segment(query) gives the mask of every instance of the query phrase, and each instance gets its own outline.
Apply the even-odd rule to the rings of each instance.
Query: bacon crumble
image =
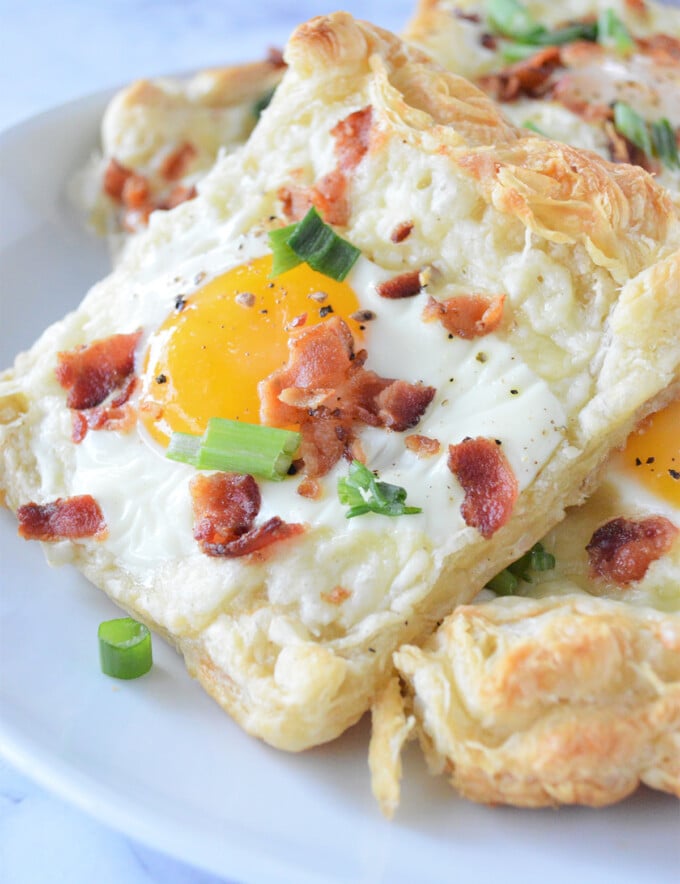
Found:
[[[439,453],[441,449],[441,443],[437,439],[418,434],[413,434],[405,437],[405,444],[406,448],[414,453],[421,458],[431,457]]]
[[[634,520],[621,517],[612,520],[597,528],[586,548],[592,575],[615,583],[623,587],[644,577],[651,563],[668,552],[680,531],[670,520],[662,516],[652,516],[641,520]]]
[[[380,297],[393,300],[406,298],[415,296],[420,292],[422,288],[419,270],[408,271],[376,285],[376,291]]]
[[[465,438],[458,445],[450,445],[447,464],[450,471],[455,475],[463,489],[465,497],[460,509],[466,525],[476,528],[487,540],[510,519],[519,492],[517,479],[500,445],[485,437]]]
[[[464,339],[471,339],[487,335],[496,330],[502,321],[506,295],[502,294],[490,296],[479,294],[463,294],[440,301],[430,297],[422,313],[423,321],[439,320],[448,332]]]
[[[482,77],[478,80],[478,84],[497,101],[506,102],[511,102],[524,95],[531,97],[541,97],[549,90],[551,77],[556,69],[562,65],[559,47],[551,46],[539,50],[528,58],[522,60],[494,73]]]
[[[189,142],[185,141],[163,159],[159,171],[161,176],[168,181],[175,181],[187,174],[189,166],[198,153],[195,146]]]
[[[68,391],[67,402],[68,407],[78,410],[92,408],[99,405],[125,382],[134,371],[134,352],[141,335],[141,330],[127,334],[117,334],[103,339],[99,339],[70,351],[58,352],[57,360],[56,377],[62,387]]]
[[[236,558],[259,551],[273,544],[300,534],[304,529],[304,525],[285,522],[278,517],[273,517],[258,526],[253,525],[261,507],[261,497],[258,485],[253,476],[221,472],[205,475],[200,473],[192,479],[190,485],[194,517],[194,537],[205,554],[214,557]]]
[[[367,357],[365,349],[355,353],[352,333],[340,317],[333,317],[323,323],[294,332],[289,341],[290,356],[287,364],[259,384],[262,424],[276,426],[299,425],[302,437],[301,454],[307,478],[317,478],[326,474],[342,456],[348,456],[353,449],[353,426],[355,422],[401,431],[416,425],[434,396],[434,388],[379,376],[363,367]]]
[[[408,238],[414,227],[414,223],[411,221],[405,221],[398,224],[393,230],[390,236],[391,241],[396,244],[399,244]]]
[[[80,539],[92,537],[99,541],[107,536],[107,525],[97,501],[90,495],[81,495],[67,498],[59,498],[45,504],[28,503],[18,507],[17,514],[19,525],[19,534],[26,539],[33,539],[45,542],[54,542],[66,539]]]
[[[314,206],[326,222],[333,225],[344,226],[348,223],[350,215],[350,206],[347,193],[348,187],[348,175],[361,161],[369,148],[373,109],[369,106],[350,114],[331,129],[331,134],[335,141],[334,150],[337,163],[335,169],[318,179],[314,185],[308,187],[295,184],[281,187],[278,192],[284,216],[291,221],[299,221]]]

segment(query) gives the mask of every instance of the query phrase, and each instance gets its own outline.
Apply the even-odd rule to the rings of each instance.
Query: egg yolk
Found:
[[[680,508],[680,400],[676,400],[669,406],[646,419],[638,429],[630,435],[622,455],[625,470],[655,495]]]
[[[165,447],[172,431],[202,434],[210,417],[222,417],[259,424],[258,383],[286,364],[289,356],[288,341],[292,331],[321,322],[334,315],[343,317],[356,337],[362,336],[359,323],[350,316],[359,309],[358,299],[349,284],[337,282],[303,264],[275,278],[271,278],[272,256],[268,255],[237,267],[214,279],[185,300],[178,299],[177,308],[151,338],[147,351],[140,411],[143,422],[154,439]]]

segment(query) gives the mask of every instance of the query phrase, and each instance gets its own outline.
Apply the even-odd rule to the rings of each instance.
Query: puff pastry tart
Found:
[[[537,572],[528,557],[490,583],[491,589],[525,598],[491,600],[458,609],[424,648],[403,647],[395,657],[432,767],[447,770],[456,788],[474,800],[533,806],[557,803],[607,804],[630,794],[639,782],[680,795],[680,700],[679,696],[680,524],[680,408],[675,387],[665,393],[666,408],[638,426],[623,449],[611,457],[598,490],[544,538],[539,558],[547,555],[552,567]],[[680,170],[675,149],[680,106],[676,100],[680,71],[680,20],[677,11],[647,3],[553,5],[540,3],[510,4],[519,18],[499,22],[497,4],[423,2],[408,32],[453,70],[462,68],[500,101],[511,118],[536,125],[565,141],[652,169],[677,201]],[[375,754],[398,730],[406,714],[394,685],[376,706]],[[391,778],[377,760],[375,790],[389,813],[398,801],[398,752],[392,739]],[[673,135],[668,154],[653,138],[667,128]],[[522,49],[527,58],[507,67],[502,57]],[[646,151],[625,135],[641,138],[640,124],[645,127]],[[636,134],[624,128],[641,113]],[[571,39],[546,48],[572,30]],[[621,115],[620,102],[631,112]]]
[[[665,397],[680,375],[680,224],[668,195],[640,167],[617,165],[514,126],[484,93],[386,31],[339,13],[302,24],[286,47],[287,72],[243,149],[219,159],[191,201],[151,215],[148,228],[132,239],[117,270],[89,292],[77,310],[49,329],[0,380],[0,481],[25,537],[41,539],[51,561],[70,560],[124,608],[174,642],[198,680],[245,730],[282,749],[298,750],[332,739],[358,719],[390,680],[395,650],[424,639],[457,604],[469,602],[490,579],[533,546],[586,493],[609,452]]]

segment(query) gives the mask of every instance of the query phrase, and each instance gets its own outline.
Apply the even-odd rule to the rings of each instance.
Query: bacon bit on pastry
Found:
[[[648,8],[645,0],[624,0],[626,7],[632,12],[641,17],[647,16],[648,12]]]
[[[137,418],[135,409],[128,401],[138,385],[138,378],[131,376],[109,403],[92,408],[72,411],[72,441],[78,445],[85,437],[88,430],[97,430],[115,431],[127,433],[134,427]]]
[[[505,102],[513,101],[523,95],[530,97],[540,97],[549,89],[551,76],[561,64],[560,49],[554,45],[540,50],[530,57],[492,74],[482,77],[478,81],[480,87],[498,101]]]
[[[281,202],[284,216],[291,221],[299,221],[313,205],[327,223],[343,227],[349,222],[350,208],[347,192],[348,183],[347,174],[357,166],[367,151],[369,144],[373,109],[369,106],[351,114],[336,124],[330,132],[335,140],[334,148],[337,164],[334,170],[318,179],[316,183],[310,187],[295,185],[281,187],[277,195]]]
[[[258,551],[276,542],[295,536],[304,530],[304,525],[284,523],[279,517],[274,517],[256,528],[254,522],[261,505],[261,498],[258,485],[252,476],[220,472],[207,475],[199,474],[193,478],[190,484],[194,516],[194,537],[205,554],[216,557],[238,557]]]
[[[351,171],[358,165],[368,150],[370,142],[370,136],[372,121],[372,108],[370,105],[360,110],[352,113],[335,125],[331,132],[335,140],[335,154],[337,158],[339,169],[345,172]]]
[[[289,363],[259,383],[262,424],[276,426],[299,425],[302,437],[301,454],[307,476],[312,479],[324,475],[351,448],[353,440],[352,426],[356,422],[400,431],[415,426],[434,396],[434,388],[381,377],[363,367],[367,355],[365,349],[355,354],[352,333],[340,317],[333,317],[324,323],[295,331],[289,340]]]
[[[441,449],[441,443],[437,439],[418,434],[413,434],[405,437],[405,447],[421,458],[431,457],[438,454]]]
[[[150,206],[151,202],[151,189],[148,180],[143,176],[136,173],[131,173],[128,177],[124,185],[122,195],[122,201],[125,206],[131,209],[143,210]]]
[[[320,484],[315,479],[305,478],[300,483],[297,488],[297,493],[302,496],[308,499],[317,500],[321,497],[322,489]]]
[[[197,156],[197,151],[192,143],[185,141],[178,147],[164,158],[159,169],[160,175],[166,180],[171,181],[175,181],[183,177],[187,172],[192,160]]]
[[[193,185],[189,187],[182,185],[176,185],[163,199],[158,202],[155,208],[162,210],[170,210],[187,201],[194,199],[197,194],[197,189]]]
[[[107,536],[107,526],[100,508],[95,499],[88,494],[66,498],[60,498],[45,504],[37,504],[33,502],[20,506],[17,511],[19,523],[19,534],[26,539],[33,539],[48,542],[54,542],[66,539],[76,539],[90,537],[101,540]]]
[[[494,331],[501,322],[506,298],[505,294],[489,296],[480,294],[462,294],[439,302],[430,296],[422,315],[425,322],[439,320],[448,332],[464,339],[471,339],[484,336]]]
[[[310,192],[310,199],[325,221],[329,224],[340,226],[344,226],[349,222],[350,210],[347,194],[347,179],[344,173],[338,169],[319,179]]]
[[[104,339],[97,340],[88,345],[79,347],[73,350],[59,353],[56,374],[57,379],[63,388],[68,391],[67,404],[70,408],[79,409],[92,408],[100,404],[123,384],[134,371],[134,352],[142,330],[127,334],[116,334]]]
[[[127,168],[112,158],[109,162],[104,173],[103,182],[102,186],[105,193],[117,202],[122,202],[123,188],[128,178],[133,174],[131,170]]]
[[[397,245],[407,239],[414,227],[414,222],[410,221],[405,221],[398,224],[393,230],[390,236],[391,241]]]
[[[640,38],[636,40],[637,46],[642,53],[651,57],[655,61],[660,64],[672,64],[680,61],[680,39],[668,34],[658,33],[645,38]]]
[[[431,401],[436,389],[419,384],[412,384],[402,380],[393,380],[374,398],[378,408],[379,425],[400,432],[415,426]]]
[[[378,284],[375,289],[379,296],[388,299],[400,299],[415,296],[421,291],[420,270],[409,271]]]
[[[352,593],[348,590],[338,584],[329,592],[321,592],[320,597],[328,603],[338,606],[348,599]]]
[[[669,551],[680,530],[664,516],[652,516],[641,520],[634,520],[621,517],[609,521],[596,530],[587,547],[592,575],[613,582],[620,586],[625,586],[644,577],[651,563]]]
[[[477,529],[487,540],[509,520],[518,494],[518,485],[516,477],[499,444],[485,437],[465,438],[458,445],[449,445],[448,466],[463,488],[465,495],[461,511],[466,524]]]

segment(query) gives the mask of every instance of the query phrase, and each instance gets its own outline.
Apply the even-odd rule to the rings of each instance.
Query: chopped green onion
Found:
[[[513,595],[519,586],[519,579],[508,570],[504,569],[486,584],[486,588],[490,589],[498,595],[502,596]]]
[[[148,627],[128,617],[103,622],[99,625],[98,632],[101,671],[110,676],[121,679],[134,679],[148,672],[152,665],[152,653],[151,636]]]
[[[546,31],[536,36],[533,42],[537,45],[541,46],[562,45],[580,40],[592,42],[596,41],[598,37],[598,27],[596,23],[575,23],[550,31]]]
[[[600,12],[597,24],[597,40],[599,44],[607,48],[612,48],[622,55],[631,52],[635,47],[635,43],[623,21],[617,16],[614,10],[610,8],[606,8]]]
[[[167,449],[165,455],[168,459],[188,464],[193,466],[197,466],[199,453],[201,444],[201,437],[196,435],[178,432],[173,432]]]
[[[522,125],[523,127],[530,130],[537,134],[547,137],[545,132],[541,129],[534,123],[530,120],[526,120]]]
[[[351,507],[346,514],[346,518],[351,518],[372,512],[388,516],[397,516],[407,514],[414,514],[422,512],[421,507],[405,506],[407,491],[402,487],[378,481],[375,475],[359,461],[354,460],[350,465],[348,477],[339,479],[338,484],[338,494],[340,503]]]
[[[614,103],[614,123],[616,130],[648,155],[652,154],[652,146],[649,131],[645,121],[631,106],[624,102],[618,102]]]
[[[503,40],[500,44],[500,53],[503,60],[510,63],[524,60],[531,57],[542,49],[534,43],[532,44],[516,42],[512,42]]]
[[[303,262],[307,263],[312,269],[338,281],[343,281],[360,255],[360,250],[336,234],[330,226],[323,221],[316,209],[312,207],[301,221],[280,230],[270,232],[269,239],[274,257],[272,275],[277,275]]]
[[[273,257],[272,276],[277,276],[286,272],[303,263],[303,259],[296,254],[289,246],[288,241],[294,231],[297,227],[297,223],[285,227],[270,231],[268,235],[270,245],[272,249]]]
[[[668,120],[664,118],[656,122],[651,125],[651,131],[652,151],[654,155],[661,160],[664,165],[671,169],[680,169],[680,158],[678,154],[678,147],[675,133]]]
[[[520,580],[528,583],[532,582],[531,572],[551,570],[555,567],[555,557],[544,549],[543,545],[539,541],[530,550],[486,583],[486,588],[490,589],[498,595],[513,595],[518,589]]]
[[[173,433],[165,457],[203,469],[226,471],[252,475],[277,481],[285,479],[301,440],[300,434],[293,431],[220,418],[211,418],[202,437],[181,433]]]
[[[253,113],[256,118],[259,118],[262,113],[270,104],[276,90],[275,86],[262,95],[255,103],[253,106]]]
[[[544,571],[554,569],[556,563],[555,556],[545,550],[541,543],[537,543],[532,549],[530,553],[531,563],[531,568],[536,571]]]
[[[487,0],[485,7],[486,18],[492,29],[496,32],[519,41],[529,43],[535,42],[537,37],[545,33],[546,29],[536,22],[524,5],[514,0]]]

